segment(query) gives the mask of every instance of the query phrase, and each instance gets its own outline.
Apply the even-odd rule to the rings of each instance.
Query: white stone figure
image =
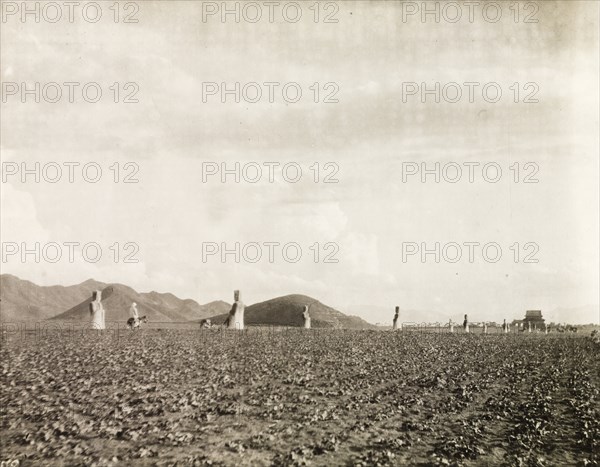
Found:
[[[105,329],[105,311],[101,301],[102,291],[98,290],[93,293],[93,300],[90,304],[91,323],[93,328],[101,330]]]
[[[394,331],[398,329],[399,311],[399,306],[396,306],[395,309],[395,314],[393,320],[393,329]]]
[[[133,318],[133,324],[136,328],[139,324],[139,316],[136,302],[133,302],[130,308],[130,318]]]
[[[506,322],[506,319],[504,319],[503,325],[503,329],[504,333],[508,333],[509,331],[509,326]]]
[[[528,332],[531,333],[532,331],[531,321],[528,321]]]
[[[463,326],[463,330],[464,328],[465,333],[469,333],[469,324],[467,314],[465,314],[464,317]]]
[[[309,329],[311,328],[311,318],[309,312],[309,306],[307,305],[304,306],[303,314],[304,324],[304,328]]]
[[[484,321],[483,326],[483,333],[486,334],[487,334],[488,330],[487,322],[486,324]]]
[[[234,290],[234,302],[232,308],[229,313],[229,317],[227,319],[225,323],[228,329],[239,330],[244,330],[244,314],[245,306],[240,298],[240,294],[239,290]]]
[[[450,318],[449,323],[449,327],[450,333],[454,333],[454,324]]]

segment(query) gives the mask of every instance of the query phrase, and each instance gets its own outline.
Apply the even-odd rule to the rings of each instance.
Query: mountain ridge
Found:
[[[155,291],[139,293],[132,288],[123,284],[108,284],[92,279],[70,286],[55,285],[47,286],[40,286],[32,282],[10,274],[1,274],[0,279],[0,320],[5,321],[57,319],[60,320],[89,320],[89,310],[86,302],[91,296],[94,290],[103,289],[109,285],[113,286],[114,292],[105,302],[106,321],[123,321],[128,319],[131,302],[136,302],[141,315],[147,314],[150,320],[170,322],[193,321],[230,309],[230,305],[223,302],[215,301],[202,305],[191,299],[181,299],[170,293],[160,293]]]
[[[294,326],[301,327],[303,323],[302,313],[305,305],[309,305],[309,313],[311,317],[311,326],[315,328],[354,329],[376,329],[375,325],[369,323],[358,316],[348,315],[328,306],[309,296],[298,294],[289,294],[246,306],[244,317],[245,324],[251,326]],[[212,316],[211,321],[215,324],[223,324],[229,313]]]
[[[68,286],[56,285],[42,286],[10,274],[1,274],[0,279],[0,321],[52,320],[65,321],[86,321],[90,319],[89,304],[93,291],[102,290],[109,286],[113,289],[112,294],[103,300],[107,322],[120,322],[128,320],[130,306],[135,300],[140,316],[146,315],[150,322],[162,322],[166,323],[185,322],[196,323],[210,317],[217,325],[227,318],[231,305],[221,299],[201,305],[192,299],[181,299],[169,292],[138,292],[126,285],[117,283],[108,284],[91,278],[79,284]],[[347,315],[309,296],[298,294],[290,294],[254,304],[246,307],[246,323],[250,325],[303,326],[302,312],[305,305],[309,305],[312,327],[325,328],[372,329],[376,327],[357,316]]]

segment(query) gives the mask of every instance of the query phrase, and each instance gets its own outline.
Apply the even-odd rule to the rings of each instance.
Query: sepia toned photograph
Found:
[[[278,1],[226,0],[0,0],[0,467],[369,466],[540,467],[600,465],[600,4],[598,0],[314,0]]]

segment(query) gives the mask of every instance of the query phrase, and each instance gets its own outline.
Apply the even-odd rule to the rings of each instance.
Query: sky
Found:
[[[239,1],[240,16],[203,15],[222,2],[137,1],[137,12],[121,3],[118,23],[109,2],[100,2],[102,17],[92,24],[77,10],[69,23],[66,6],[60,21],[49,23],[55,12],[47,9],[39,21],[3,10],[0,36],[2,185],[1,202],[2,271],[44,285],[70,285],[90,279],[127,284],[139,291],[169,292],[204,303],[232,299],[236,288],[248,304],[291,293],[306,294],[330,306],[374,322],[392,320],[394,306],[443,322],[468,312],[474,321],[523,317],[526,309],[577,309],[570,321],[600,321],[598,314],[599,4],[594,1],[533,2],[539,10],[520,2],[518,22],[508,3],[501,3],[502,18],[491,23],[477,7],[470,22],[466,4],[459,2],[463,16],[455,24],[446,20],[456,14],[447,8],[441,17],[410,15],[411,2],[320,2],[318,23],[311,2],[299,2],[302,18],[292,23],[277,9],[271,22],[263,1],[261,19],[253,23],[254,11]],[[246,167],[237,184],[233,175],[209,175],[208,168],[236,168]],[[411,174],[410,169],[434,168],[440,163],[440,181]],[[22,103],[21,82],[32,88],[40,82],[40,103],[30,94]],[[86,96],[92,101],[99,86],[103,95],[97,103],[87,102],[81,94],[85,83],[97,83]],[[21,179],[22,164],[34,170],[40,163],[39,182],[30,174]],[[33,254],[21,256],[23,246],[32,249],[46,247],[38,262]],[[222,247],[233,249],[240,243],[240,260],[233,253],[221,258]],[[423,82],[428,89],[445,88],[440,96],[421,94]],[[92,243],[102,248],[99,262],[92,262],[96,249],[81,249]],[[220,90],[234,88],[240,86],[239,102]],[[58,82],[63,96],[54,103],[55,89],[46,83]],[[440,255],[420,255],[422,247],[433,250],[438,242]],[[67,83],[79,82],[69,103]],[[253,103],[256,87],[244,85],[258,82],[262,97]],[[55,177],[57,164],[63,172],[56,184],[45,180]],[[263,169],[259,181],[250,183],[257,166]],[[103,171],[96,184],[85,180],[95,177],[95,166]],[[69,242],[75,242],[73,261],[68,261]],[[457,165],[463,174],[454,184],[444,180],[455,178]],[[58,243],[62,257],[53,264],[52,260]],[[68,163],[72,163],[74,183],[68,181]],[[285,10],[289,20],[296,13],[293,5]],[[299,181],[293,181],[298,165],[303,170]],[[258,243],[262,257],[254,263]],[[138,23],[123,23],[127,14]],[[302,98],[293,103],[298,87]],[[275,168],[270,182],[268,164]],[[498,87],[503,94],[493,103]]]

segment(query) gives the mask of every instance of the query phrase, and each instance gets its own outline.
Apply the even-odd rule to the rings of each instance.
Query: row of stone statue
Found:
[[[244,330],[244,316],[245,306],[240,297],[240,290],[234,290],[234,302],[227,318],[224,324],[228,329],[240,330]],[[311,329],[311,318],[309,312],[309,306],[305,305],[302,313],[303,321],[303,327],[307,329]]]
[[[244,330],[244,316],[245,306],[240,297],[240,290],[234,290],[234,302],[228,316],[224,324],[228,329],[240,330]],[[92,300],[89,304],[89,308],[92,325],[95,329],[105,329],[105,310],[102,301],[102,291],[98,290],[92,294]],[[303,312],[303,328],[311,329],[311,318],[309,312],[309,306],[305,304]],[[130,320],[137,324],[139,319],[135,301],[130,308]],[[204,328],[208,322],[210,328],[210,320],[204,320],[202,324]]]
[[[399,308],[398,305],[395,309],[395,314],[393,320],[393,330],[402,330],[402,323],[399,323]],[[470,333],[470,323],[468,320],[468,315],[465,313],[462,327],[465,333]],[[504,333],[509,333],[510,329],[510,324],[507,323],[505,318],[502,327]],[[453,334],[455,325],[450,318],[449,323],[449,330]],[[486,335],[488,331],[488,325],[484,322],[482,326],[483,332]],[[532,332],[532,327],[531,322],[528,322],[528,332]],[[544,333],[548,334],[548,327],[549,326],[545,325]]]
[[[229,329],[240,330],[244,330],[244,316],[245,306],[240,297],[240,290],[234,290],[234,302],[227,318],[223,325]],[[92,326],[97,329],[105,329],[105,311],[102,302],[102,291],[98,290],[93,293],[89,308],[91,316]],[[311,318],[309,312],[309,306],[305,305],[302,313],[303,321],[303,328],[311,329]],[[393,330],[402,330],[402,325],[399,321],[400,307],[396,306],[393,321]],[[138,314],[135,301],[130,310],[131,319],[136,325],[139,321]],[[470,325],[467,314],[465,314],[462,327],[464,332],[470,333]],[[505,318],[502,328],[505,334],[510,331],[510,327]],[[449,324],[449,332],[454,332],[454,323],[450,319]],[[483,323],[483,333],[487,333],[488,329],[487,323]],[[203,326],[210,325],[210,320],[203,320]],[[528,322],[528,332],[532,332],[531,322]],[[546,324],[544,333],[548,334],[548,328]]]

